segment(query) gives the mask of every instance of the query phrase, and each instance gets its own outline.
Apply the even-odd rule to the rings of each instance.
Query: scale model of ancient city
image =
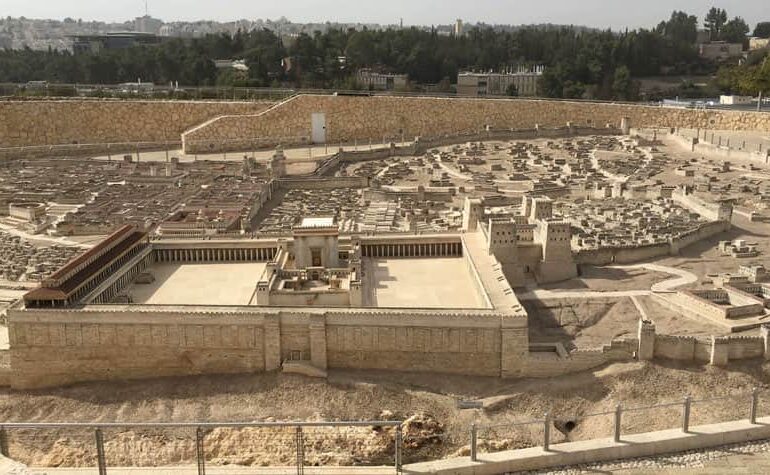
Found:
[[[87,100],[11,101],[0,104],[0,186],[0,272],[7,338],[0,369],[0,382],[19,407],[49,391],[80,401],[114,388],[162,402],[176,384],[203,399],[215,421],[215,401],[208,398],[215,387],[256,380],[272,398],[251,406],[255,412],[222,413],[247,420],[335,420],[425,417],[447,438],[431,440],[431,451],[468,460],[467,430],[473,419],[479,424],[558,409],[559,392],[582,395],[567,406],[581,415],[598,408],[611,411],[620,397],[650,404],[683,398],[693,387],[708,396],[750,391],[757,382],[749,378],[770,355],[770,187],[770,113],[666,108],[641,105],[566,101],[298,94],[280,102],[110,101]],[[551,431],[551,445],[583,430],[579,416]],[[446,471],[425,464],[412,466],[413,473],[502,473],[490,471]],[[446,398],[427,416],[415,400],[437,397]],[[500,448],[539,446],[543,434],[531,436]],[[285,398],[319,409],[320,414],[291,411]],[[664,427],[628,413],[640,432]],[[282,399],[284,412],[261,409]],[[69,419],[64,411],[34,421]],[[734,419],[748,417],[748,398]],[[474,438],[472,463],[482,467]],[[371,406],[368,414],[344,407]],[[333,410],[325,398],[338,398]],[[41,462],[29,453],[20,459]]]

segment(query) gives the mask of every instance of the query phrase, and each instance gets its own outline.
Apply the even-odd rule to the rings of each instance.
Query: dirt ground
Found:
[[[600,267],[588,265],[579,265],[580,276],[567,281],[539,286],[539,288],[549,290],[578,290],[611,291],[640,290],[650,289],[654,284],[674,277],[668,274],[648,270],[642,268],[626,269],[606,267]]]
[[[638,363],[615,364],[597,371],[544,380],[505,381],[495,378],[378,372],[331,372],[328,381],[290,375],[268,374],[179,378],[131,382],[82,384],[66,388],[30,392],[0,391],[0,420],[46,422],[58,421],[87,422],[291,421],[409,419],[404,441],[406,462],[467,453],[469,425],[474,421],[480,426],[479,437],[481,451],[537,445],[542,439],[542,424],[514,427],[507,424],[540,418],[549,409],[555,418],[554,442],[609,436],[612,430],[612,416],[591,414],[613,411],[619,401],[628,409],[679,400],[687,392],[697,400],[747,392],[754,386],[767,387],[770,382],[770,363],[756,361],[732,365],[726,370],[703,366]],[[205,436],[205,449],[209,463],[259,465],[291,464],[295,451],[292,429],[214,429]],[[193,430],[115,430],[104,431],[108,464],[137,465],[170,465],[193,461],[195,450]],[[392,456],[393,431],[376,426],[353,429],[306,429],[304,438],[308,462],[329,464],[388,463]],[[9,431],[11,458],[38,466],[79,466],[93,464],[93,433],[86,431]],[[679,425],[681,406],[655,410],[627,412],[622,421],[626,434],[667,428]],[[693,405],[693,424],[743,418],[748,410],[748,396],[733,400],[722,400],[717,403],[698,402]],[[457,400],[482,401],[484,409],[457,409]],[[770,414],[770,394],[763,394],[760,415]]]

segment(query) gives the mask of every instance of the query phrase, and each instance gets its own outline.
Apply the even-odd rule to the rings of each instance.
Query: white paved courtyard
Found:
[[[157,264],[151,267],[150,271],[157,279],[151,284],[133,284],[128,291],[135,304],[172,305],[248,305],[254,293],[257,283],[266,265],[265,263],[211,263],[207,264]]]
[[[482,291],[464,258],[428,258],[366,259],[365,266],[366,277],[364,305],[370,307],[412,308],[485,308],[486,304],[482,296]]]

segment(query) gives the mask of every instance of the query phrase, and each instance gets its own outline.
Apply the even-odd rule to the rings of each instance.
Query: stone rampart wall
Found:
[[[423,371],[500,377],[503,358],[501,316],[489,312],[435,311],[396,311],[305,313],[301,310],[270,311],[241,308],[210,310],[144,306],[128,312],[123,306],[89,306],[83,311],[10,309],[9,314],[11,385],[16,388],[46,387],[95,380],[114,380],[202,374],[247,373],[279,369],[282,361],[299,359],[308,360],[318,367]],[[528,347],[525,330],[518,346]],[[526,321],[517,322],[525,329]]]
[[[733,336],[729,338],[728,347],[729,360],[749,359],[763,357],[765,349],[764,344],[764,339],[761,337],[739,337]]]
[[[263,114],[244,117],[224,116],[189,130],[183,135],[186,152],[210,150],[223,140],[240,139],[244,137],[307,137],[311,135],[311,113],[326,113],[326,141],[330,143],[358,141],[362,143],[388,135],[394,137],[436,137],[478,132],[488,126],[494,129],[517,129],[532,128],[536,124],[546,127],[564,127],[568,121],[578,125],[603,126],[610,123],[617,128],[623,117],[629,117],[634,127],[651,126],[770,131],[770,116],[759,113],[674,109],[637,105],[516,99],[508,100],[386,97],[382,96],[366,97],[300,95]]]
[[[732,335],[721,337],[704,337],[676,336],[652,333],[646,334],[643,338],[654,339],[654,358],[722,365],[726,365],[729,361],[759,358],[770,358],[770,354],[766,353],[768,347],[767,336],[768,332],[763,327],[762,336],[738,336]]]
[[[701,225],[695,230],[683,236],[673,239],[668,243],[663,243],[634,246],[614,247],[597,249],[580,250],[572,254],[577,264],[595,265],[599,266],[613,264],[628,264],[658,257],[677,254],[681,249],[705,239],[710,238],[717,234],[724,232],[730,227],[730,223],[723,221],[712,221]]]
[[[40,321],[28,320],[17,323],[12,315],[9,330],[11,352],[12,386],[22,388],[52,386],[82,381],[142,378],[199,374],[252,372],[264,370],[264,340],[261,318],[249,319],[224,316],[190,316],[178,314],[153,315],[104,312],[74,313],[34,312],[43,317]]]
[[[282,178],[277,181],[277,187],[287,189],[323,189],[346,188],[364,188],[368,186],[369,182],[369,178],[364,176],[351,176],[349,177],[317,178]]]
[[[695,353],[696,339],[692,337],[684,337],[664,335],[656,335],[654,356],[657,358],[676,360],[693,361],[695,358]]]
[[[266,110],[272,104],[265,102],[215,102],[193,101],[94,101],[63,100],[59,101],[0,101],[0,148],[45,145],[137,142],[180,141],[180,133],[211,118],[227,114],[233,115],[252,114]]]

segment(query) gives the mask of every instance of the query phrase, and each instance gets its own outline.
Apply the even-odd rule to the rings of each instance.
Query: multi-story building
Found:
[[[530,69],[521,68],[514,72],[510,71],[499,73],[491,73],[462,72],[458,75],[457,86],[457,95],[474,97],[483,96],[490,96],[509,95],[511,85],[515,86],[517,95],[522,96],[535,96],[537,92],[537,85],[544,71],[543,65]]]
[[[135,18],[134,24],[136,32],[144,33],[159,34],[162,26],[163,26],[163,21],[159,19],[154,18],[148,15],[143,15],[145,16]]]
[[[162,38],[154,34],[149,33],[129,32],[121,32],[119,33],[113,33],[89,35],[72,35],[68,37],[72,42],[72,49],[74,53],[96,53],[103,49],[122,49],[140,45],[149,45],[161,43]]]
[[[765,38],[753,37],[749,39],[749,50],[752,51],[763,49],[770,47],[770,38]]]
[[[719,42],[712,42],[698,45],[700,58],[711,60],[725,60],[740,57],[743,55],[743,45],[740,43],[730,43],[718,41]]]
[[[391,74],[379,73],[369,69],[360,69],[356,75],[356,80],[359,85],[370,90],[396,90],[403,89],[407,86],[408,80],[408,75],[404,74]]]

